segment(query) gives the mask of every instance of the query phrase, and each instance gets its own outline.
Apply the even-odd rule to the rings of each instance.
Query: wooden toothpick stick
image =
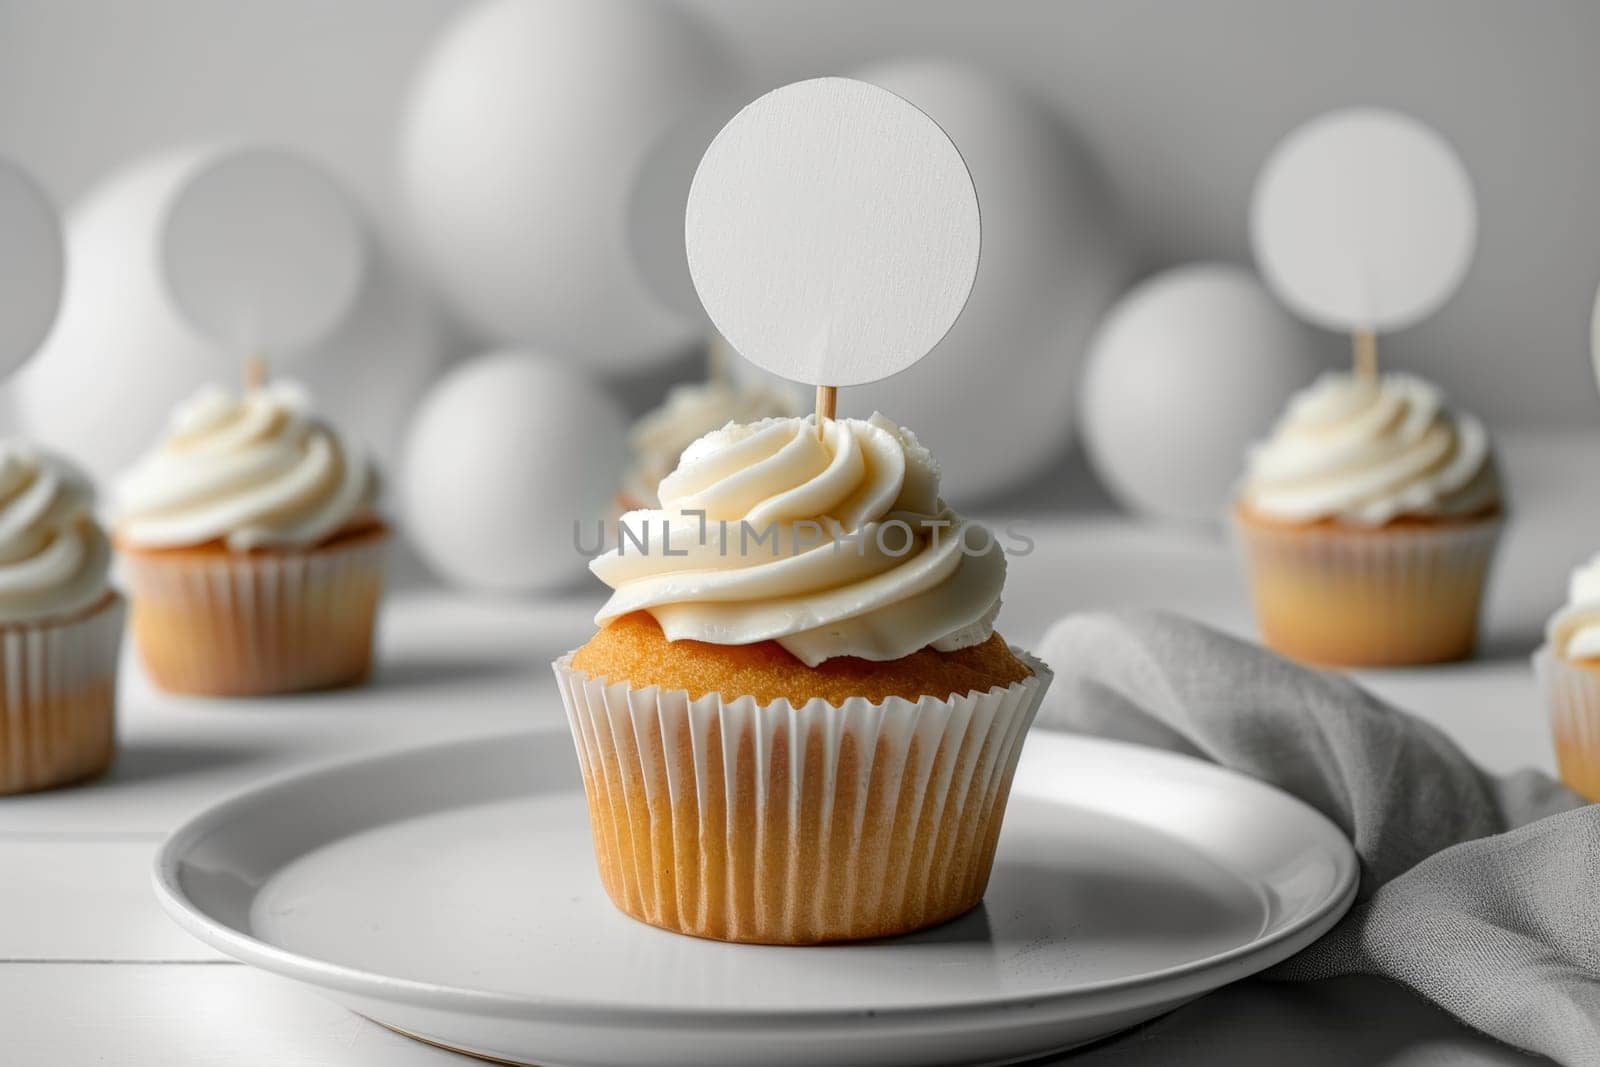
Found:
[[[825,432],[824,428],[825,422],[834,419],[836,411],[837,397],[837,387],[831,386],[818,386],[816,393],[816,421],[818,437],[822,438]]]
[[[1375,331],[1368,329],[1354,331],[1352,338],[1352,347],[1355,371],[1358,377],[1366,381],[1374,381],[1378,378],[1377,341]]]
[[[721,337],[714,337],[708,343],[706,349],[706,378],[709,383],[719,385],[729,382],[731,375],[729,364],[730,347]]]
[[[266,360],[258,356],[247,357],[244,363],[243,380],[247,390],[260,389],[266,385],[268,377],[268,369]]]

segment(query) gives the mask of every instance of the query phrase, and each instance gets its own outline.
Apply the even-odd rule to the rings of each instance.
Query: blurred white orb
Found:
[[[206,382],[238,383],[245,353],[229,350],[199,333],[174,305],[160,270],[170,209],[196,175],[232,155],[234,149],[196,149],[147,160],[112,176],[69,211],[67,220],[68,278],[60,317],[42,349],[5,390],[26,435],[75,457],[104,486],[156,440],[174,405]],[[394,462],[402,429],[416,399],[440,366],[443,338],[425,293],[386,257],[369,248],[360,289],[332,333],[287,368],[269,359],[270,366],[308,384],[320,412],[374,449],[385,464]]]
[[[737,76],[716,42],[686,15],[663,0],[496,0],[471,8],[449,27],[421,67],[406,112],[399,153],[402,184],[422,252],[455,305],[471,324],[500,340],[541,344],[608,373],[674,356],[701,328],[680,304],[687,284],[683,262],[683,209],[693,163],[720,123],[707,121],[708,112],[730,111]]]
[[[62,294],[64,271],[64,253],[61,223],[52,201],[28,174],[0,158],[0,377],[8,374],[35,353],[56,318]]]
[[[626,420],[619,404],[581,372],[560,360],[522,350],[502,350],[454,368],[424,397],[408,434],[400,483],[408,532],[426,561],[444,578],[467,587],[509,593],[550,590],[570,583],[583,573],[587,560],[574,542],[574,523],[581,524],[583,545],[596,545],[596,521],[608,515],[626,458]]]
[[[916,432],[940,460],[944,494],[958,506],[1029,480],[1066,449],[1072,433],[1072,391],[1092,329],[1126,284],[1132,266],[1121,235],[1111,223],[1112,205],[1089,157],[1043,107],[1002,82],[958,65],[922,61],[874,65],[855,75],[897,93],[923,109],[947,131],[966,160],[977,189],[982,221],[982,247],[976,282],[964,312],[941,343],[912,369],[877,384],[840,391],[840,412],[863,416],[875,408]]]
[[[172,195],[162,224],[161,263],[173,302],[195,328],[228,348],[282,360],[325,338],[346,318],[360,291],[366,268],[366,239],[357,212],[336,180],[292,153],[264,146],[220,153],[196,166]]]
[[[1093,340],[1080,391],[1082,437],[1089,461],[1114,496],[1130,510],[1161,519],[1209,523],[1223,516],[1234,485],[1242,473],[1249,445],[1265,436],[1293,393],[1308,385],[1323,365],[1313,333],[1279,305],[1253,273],[1230,265],[1205,263],[1171,269],[1139,284],[1110,312]]]

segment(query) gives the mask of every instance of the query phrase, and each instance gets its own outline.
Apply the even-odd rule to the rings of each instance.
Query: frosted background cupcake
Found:
[[[1330,372],[1295,397],[1268,440],[1254,449],[1234,508],[1263,639],[1273,649],[1312,663],[1346,666],[1418,664],[1466,657],[1475,646],[1481,598],[1503,518],[1502,490],[1491,440],[1483,424],[1471,415],[1449,410],[1436,386],[1401,373],[1375,378]]]
[[[661,405],[639,419],[629,433],[629,446],[632,457],[619,492],[618,503],[622,511],[655,507],[658,503],[657,488],[661,480],[676,468],[684,449],[705,434],[733,423],[751,423],[767,417],[792,416],[798,414],[792,395],[780,388],[762,384],[740,385],[720,377],[709,381],[677,385],[670,389]]]
[[[109,585],[111,550],[107,536],[93,516],[94,494],[86,476],[62,458],[18,442],[0,442],[0,795],[47,788],[96,776],[108,767],[114,754],[117,667],[123,620],[122,602]]]
[[[1591,800],[1600,800],[1600,554],[1576,569],[1571,577],[1567,603],[1553,615],[1547,626],[1545,644],[1534,655],[1534,665],[1551,714],[1552,735],[1560,774],[1568,785]]]
[[[616,906],[637,919],[682,932],[724,940],[795,943],[894,935],[949,919],[976,906],[986,887],[1016,758],[1050,674],[1041,662],[1011,650],[993,629],[1005,576],[1005,556],[991,534],[949,509],[938,496],[938,468],[913,435],[878,415],[869,420],[829,420],[822,438],[810,418],[782,418],[717,430],[693,444],[660,488],[662,509],[630,513],[621,545],[593,560],[592,570],[615,591],[597,616],[600,633],[555,665],[583,769],[601,878]]]
[[[361,448],[312,413],[307,393],[294,383],[277,382],[234,395],[216,386],[203,389],[177,408],[162,442],[121,479],[115,539],[132,604],[132,632],[148,673],[159,686],[176,692],[221,695],[257,695],[352,684],[368,676],[388,531],[375,509],[380,480]]]

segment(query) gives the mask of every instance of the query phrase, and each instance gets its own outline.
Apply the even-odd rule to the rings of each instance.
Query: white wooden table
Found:
[[[594,589],[537,602],[486,601],[416,587],[397,590],[386,605],[377,678],[361,690],[281,700],[218,702],[167,697],[148,687],[130,656],[125,668],[121,710],[122,755],[106,779],[78,789],[0,800],[0,1063],[8,1065],[385,1065],[468,1063],[466,1059],[392,1034],[275,977],[229,962],[185,935],[159,912],[148,886],[152,855],[163,835],[197,809],[268,776],[376,750],[519,728],[565,731],[552,693],[548,661],[587,637],[598,594]],[[1560,600],[1571,565],[1600,547],[1600,436],[1503,439],[1515,513],[1491,592],[1483,656],[1463,666],[1364,674],[1363,680],[1398,704],[1437,723],[1490,768],[1551,767],[1548,730],[1527,663],[1546,616]],[[1320,1064],[1529,1063],[1528,1058],[1475,1036],[1399,987],[1364,978],[1299,986],[1250,981],[1211,996],[1145,1031],[1068,1057],[1075,1064]],[[1239,571],[1221,534],[1147,527],[1107,513],[1026,515],[1037,550],[1013,561],[1000,628],[1026,646],[1063,613],[1128,605],[1164,606],[1248,635],[1250,622]]]

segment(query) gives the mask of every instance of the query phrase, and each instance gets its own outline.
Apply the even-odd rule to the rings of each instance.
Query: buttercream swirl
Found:
[[[1546,628],[1549,646],[1570,661],[1579,662],[1600,661],[1600,554],[1575,569],[1570,579],[1567,604],[1553,616]]]
[[[295,383],[280,381],[236,395],[215,386],[202,389],[176,409],[163,442],[125,475],[119,486],[118,536],[133,545],[151,548],[192,546],[220,540],[239,552],[259,547],[308,547],[371,515],[378,492],[378,475],[360,448],[313,414],[307,393]]]
[[[668,637],[735,646],[773,640],[811,667],[837,655],[889,661],[930,646],[943,652],[981,643],[991,635],[1005,575],[1005,556],[990,532],[952,511],[938,496],[938,469],[930,453],[908,432],[877,413],[870,420],[830,419],[819,437],[813,418],[775,418],[716,430],[689,446],[676,470],[660,483],[661,509],[626,513],[618,546],[593,560],[590,569],[615,591],[596,617],[599,625],[629,612],[649,611]]]
[[[624,478],[622,490],[625,497],[644,506],[658,501],[657,485],[676,467],[684,450],[703,435],[732,423],[748,423],[769,417],[796,415],[794,401],[785,391],[762,385],[743,386],[720,380],[677,385],[669,390],[662,404],[639,419],[630,432],[629,445],[634,459]]]
[[[74,466],[58,456],[17,442],[0,442],[0,623],[8,624],[68,617],[94,606],[108,595],[111,552],[107,536],[93,516],[94,494],[88,478]]]
[[[1347,373],[1328,373],[1294,398],[1268,440],[1253,449],[1241,493],[1244,504],[1259,515],[1291,523],[1331,519],[1357,526],[1380,526],[1401,517],[1465,517],[1492,511],[1500,504],[1500,486],[1493,452],[1485,426],[1471,415],[1449,411],[1438,388],[1410,375],[1393,374],[1374,380]]]

